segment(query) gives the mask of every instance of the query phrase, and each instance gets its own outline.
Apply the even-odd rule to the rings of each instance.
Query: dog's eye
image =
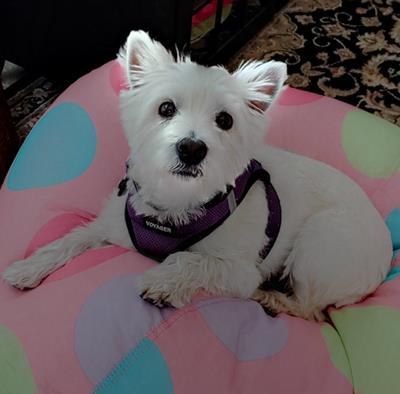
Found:
[[[167,102],[163,102],[159,107],[158,112],[160,116],[165,118],[169,118],[173,117],[177,110],[175,104],[171,101],[165,101]]]
[[[228,113],[224,111],[222,111],[216,115],[216,119],[215,120],[218,127],[223,130],[228,130],[232,128],[233,124],[233,120],[232,116]]]

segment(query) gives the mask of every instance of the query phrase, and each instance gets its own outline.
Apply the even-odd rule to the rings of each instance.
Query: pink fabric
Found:
[[[24,353],[38,393],[90,393],[123,358],[146,337],[155,345],[164,360],[175,394],[197,394],[266,393],[349,394],[353,392],[349,360],[337,356],[346,353],[336,328],[286,316],[270,319],[254,302],[218,299],[204,295],[182,310],[161,311],[138,298],[134,285],[135,277],[156,264],[136,252],[116,247],[108,247],[87,252],[76,258],[68,265],[51,275],[35,290],[20,292],[0,282],[0,326],[14,333]],[[77,103],[84,109],[94,124],[96,132],[96,154],[89,167],[74,179],[44,188],[11,189],[6,180],[0,192],[0,272],[16,260],[32,253],[37,247],[61,236],[80,223],[91,220],[100,210],[104,200],[122,177],[128,149],[120,124],[118,109],[118,91],[125,86],[123,73],[117,62],[110,62],[77,81],[59,97],[45,117],[62,103]],[[362,186],[384,217],[400,205],[400,170],[394,169],[390,177],[371,178],[353,167],[342,147],[342,122],[349,112],[358,110],[341,102],[288,88],[268,113],[270,127],[266,142],[330,163],[347,174]],[[356,307],[363,308],[371,304],[400,310],[400,280],[394,279],[381,286],[375,294]],[[18,385],[18,381],[8,381],[9,392]],[[157,380],[157,374],[142,378]],[[0,358],[0,370],[6,361]],[[12,368],[22,368],[17,362]],[[48,151],[42,146],[43,156]],[[140,356],[136,361],[139,370]],[[27,372],[20,373],[21,380]]]

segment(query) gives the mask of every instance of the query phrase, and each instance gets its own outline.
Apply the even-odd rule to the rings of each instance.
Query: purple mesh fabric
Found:
[[[235,180],[235,187],[221,198],[205,205],[205,214],[184,225],[174,225],[170,223],[159,223],[156,218],[137,214],[131,204],[127,203],[125,217],[132,240],[136,248],[142,253],[160,261],[170,254],[186,249],[206,236],[225,221],[231,214],[228,201],[228,194],[233,191],[237,205],[242,201],[250,187],[258,180],[264,181],[270,213],[266,233],[270,241],[262,253],[268,253],[271,249],[279,232],[281,219],[279,198],[269,181],[269,175],[256,160],[252,160],[247,169]],[[129,193],[127,198],[128,202],[132,194]]]

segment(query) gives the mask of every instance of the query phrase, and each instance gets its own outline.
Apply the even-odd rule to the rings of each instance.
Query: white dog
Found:
[[[189,302],[200,288],[216,295],[255,299],[272,312],[284,312],[312,320],[324,320],[324,308],[330,305],[340,306],[356,302],[375,290],[385,277],[390,267],[392,253],[390,235],[381,217],[362,190],[348,178],[328,165],[262,144],[266,127],[263,113],[275,98],[286,78],[286,66],[279,62],[248,62],[231,74],[221,67],[204,68],[185,57],[177,60],[159,43],[154,41],[143,31],[131,32],[119,58],[127,73],[131,89],[121,94],[122,121],[131,150],[126,177],[114,193],[97,219],[38,250],[29,258],[14,263],[4,272],[4,279],[10,284],[21,289],[36,287],[43,278],[62,266],[71,258],[89,249],[114,244],[129,248],[144,241],[144,253],[154,254],[153,247],[166,256],[163,262],[143,275],[138,284],[142,297],[160,306],[169,304],[178,308]],[[287,281],[291,291],[285,293],[262,287],[263,282],[276,278]],[[272,187],[268,186],[268,174],[254,180],[248,165],[257,166],[256,159],[270,175]],[[214,224],[205,230],[202,237],[192,233],[193,227],[202,226],[210,217]],[[189,229],[189,238],[184,234],[182,243],[174,238],[182,229]],[[144,227],[134,230],[131,223],[140,219]],[[223,213],[206,213],[209,206]],[[246,184],[247,194],[240,190]]]

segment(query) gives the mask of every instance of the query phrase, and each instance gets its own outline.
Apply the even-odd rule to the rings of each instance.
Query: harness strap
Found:
[[[258,181],[262,181],[265,189],[269,213],[268,221],[265,233],[269,241],[259,253],[261,259],[265,259],[275,243],[279,233],[281,224],[281,208],[279,198],[270,181],[270,176],[257,161],[253,160],[247,170],[237,179],[235,188],[231,187],[226,193],[218,195],[202,207],[206,210],[206,214],[184,225],[176,226],[171,223],[160,223],[155,217],[136,214],[132,206],[129,202],[131,193],[128,194],[125,206],[125,219],[130,236],[134,245],[139,252],[158,261],[162,261],[170,254],[185,250],[206,237],[213,231],[224,223],[227,218],[233,213],[243,200],[252,186]]]

